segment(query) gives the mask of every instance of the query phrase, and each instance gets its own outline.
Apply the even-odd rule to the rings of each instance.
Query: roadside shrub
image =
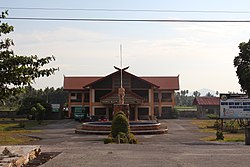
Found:
[[[216,129],[220,129],[221,127],[221,126],[218,120],[217,119],[214,123],[214,126],[212,126]]]
[[[225,122],[224,129],[226,132],[233,133],[237,133],[239,129],[239,126],[237,122],[232,120],[228,121],[230,122]]]
[[[218,119],[220,117],[218,115],[214,114],[209,114],[206,116],[210,119]]]
[[[222,131],[220,130],[219,129],[216,133],[216,140],[224,140],[224,136]]]

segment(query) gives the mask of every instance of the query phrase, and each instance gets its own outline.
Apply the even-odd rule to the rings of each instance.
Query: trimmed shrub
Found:
[[[130,131],[129,122],[127,118],[123,112],[121,113],[122,112],[117,112],[115,115],[114,120],[113,118],[111,129],[111,133],[113,138],[116,138],[120,131],[121,132],[125,134],[128,134]]]
[[[124,112],[120,111],[116,113],[112,122],[111,131],[111,133],[109,134],[107,139],[104,139],[104,144],[113,143],[122,143],[137,144],[138,142],[138,141],[132,133],[130,133],[130,129],[129,122]]]
[[[121,114],[122,115],[126,117],[126,115],[123,111],[119,111],[115,113],[114,117],[116,117],[116,116]]]

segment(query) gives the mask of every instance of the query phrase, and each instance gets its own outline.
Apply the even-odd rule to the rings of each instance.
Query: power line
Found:
[[[249,23],[250,21],[250,20],[201,20],[197,19],[193,20],[189,19],[151,19],[113,19],[89,18],[44,18],[26,17],[9,17],[4,19],[11,20],[22,20],[41,21],[76,21],[95,22],[141,22],[164,23],[168,22],[185,23],[191,22],[206,23]]]
[[[40,8],[33,7],[27,8],[29,7],[0,7],[0,9],[4,9],[19,10],[38,10],[57,11],[84,11],[103,12],[143,12],[168,13],[212,13],[231,14],[250,14],[250,11],[242,11],[224,10],[173,10],[155,9],[114,9],[96,8],[44,8],[38,7]]]

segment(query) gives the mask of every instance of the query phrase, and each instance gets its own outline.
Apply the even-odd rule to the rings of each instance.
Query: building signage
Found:
[[[238,119],[242,118],[250,118],[250,99],[244,94],[220,94],[220,118]]]
[[[51,104],[52,110],[52,112],[59,112],[60,108],[60,104]]]

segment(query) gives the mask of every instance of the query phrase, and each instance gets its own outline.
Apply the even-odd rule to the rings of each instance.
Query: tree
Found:
[[[181,106],[191,106],[193,102],[194,98],[193,96],[189,96],[188,93],[190,91],[186,90],[181,90],[180,92],[176,92],[175,95],[176,105]]]
[[[44,119],[44,114],[46,110],[40,103],[36,103],[34,107],[31,108],[31,113],[34,119],[35,118],[39,124],[41,124]]]
[[[2,22],[3,19],[8,15],[7,11],[1,13],[0,18],[0,38],[1,36],[0,45],[0,102],[15,94],[20,93],[23,87],[32,84],[35,79],[41,77],[49,76],[59,69],[57,68],[49,68],[47,69],[42,67],[52,61],[56,61],[54,56],[50,56],[43,58],[39,58],[35,55],[27,56],[23,56],[15,55],[13,50],[9,48],[14,45],[13,39],[8,38],[2,39],[2,36],[10,33],[14,31],[14,27]]]
[[[213,95],[209,92],[204,96],[209,97],[214,97],[214,95]]]
[[[198,97],[202,94],[198,91],[194,91],[193,93],[194,97]]]
[[[36,114],[36,119],[40,125],[44,119],[46,109],[39,103],[38,103],[35,105],[37,113]]]
[[[45,102],[46,101],[42,99],[37,97],[27,97],[22,100],[22,103],[17,113],[18,114],[23,115],[21,114],[25,114],[31,119],[35,119],[35,116],[32,110],[32,107],[35,107],[37,103],[40,103],[45,109],[45,114],[44,112],[45,116],[44,114],[45,117],[49,115],[50,112],[51,114],[52,109],[51,105]]]
[[[250,95],[250,39],[247,43],[245,42],[240,43],[239,46],[240,51],[239,55],[234,58],[234,67],[236,67],[237,68],[236,73],[238,77],[239,81],[240,86],[241,84],[242,91],[248,94],[249,97]]]

